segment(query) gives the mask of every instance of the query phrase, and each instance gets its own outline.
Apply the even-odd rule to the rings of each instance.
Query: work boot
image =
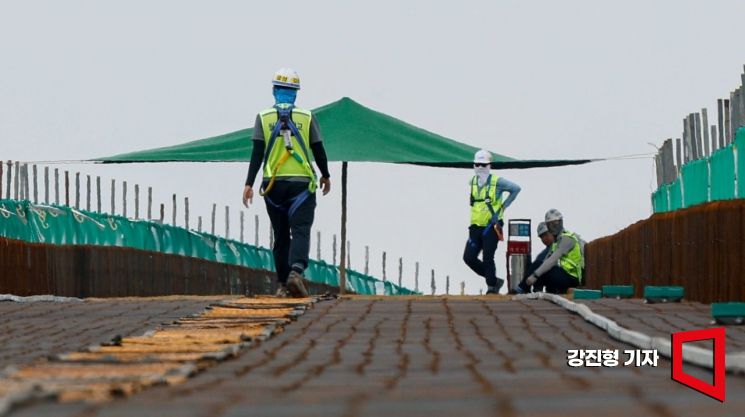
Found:
[[[279,283],[276,293],[275,292],[275,297],[280,298],[287,298],[289,295],[286,285],[282,283]]]
[[[494,286],[488,286],[487,292],[486,293],[487,295],[492,294],[497,295],[495,294],[499,294],[499,291],[500,287]]]
[[[501,278],[497,278],[497,286],[496,284],[497,294],[503,285],[505,281],[502,279]]]
[[[296,298],[304,298],[308,297],[308,293],[304,285],[303,280],[303,276],[299,273],[294,270],[290,272],[287,282],[287,289],[291,297]]]

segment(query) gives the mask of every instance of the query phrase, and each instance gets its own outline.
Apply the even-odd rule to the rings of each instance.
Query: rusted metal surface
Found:
[[[596,240],[588,244],[586,250],[586,285],[592,289],[607,284],[634,284],[637,298],[641,296],[644,285],[684,285],[686,299],[707,303],[722,301],[745,301],[745,287],[743,280],[745,273],[745,200],[733,200],[704,204],[673,212],[656,214],[648,219],[636,223],[613,235]]]
[[[276,275],[268,271],[208,261],[202,259],[127,248],[96,246],[78,246],[35,244],[0,237],[0,292],[24,296],[43,294],[52,294],[61,296],[92,297],[153,296],[181,294],[208,295],[223,294],[272,294],[276,289]],[[337,289],[326,285],[305,281],[310,294],[336,293]]]
[[[303,314],[314,300],[309,298],[288,300],[276,298],[238,298],[212,304],[199,315],[183,318],[136,337],[118,337],[109,342],[80,351],[51,356],[47,359],[11,370],[0,376],[0,416],[40,398],[51,399],[61,402],[77,402],[98,403],[133,394],[154,385],[179,385],[198,372],[236,355],[243,349],[265,340],[282,330],[283,326]]]

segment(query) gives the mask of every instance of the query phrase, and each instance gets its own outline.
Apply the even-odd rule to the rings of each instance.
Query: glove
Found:
[[[537,277],[533,274],[526,279],[526,283],[529,287],[530,286],[534,285],[537,281]]]

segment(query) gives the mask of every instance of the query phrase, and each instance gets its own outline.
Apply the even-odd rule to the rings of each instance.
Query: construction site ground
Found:
[[[103,402],[62,402],[46,399],[12,409],[10,416],[114,417],[119,416],[295,416],[575,416],[745,416],[745,376],[727,374],[727,402],[721,403],[671,380],[671,361],[661,357],[656,366],[570,367],[567,363],[567,349],[636,349],[613,339],[594,325],[546,300],[513,300],[507,297],[445,297],[353,297],[319,302],[273,337],[242,350],[238,356],[218,363],[179,384],[152,387],[124,398]],[[163,298],[91,300],[67,303],[0,303],[0,368],[28,364],[53,354],[67,353],[120,336],[137,336],[163,323],[200,312],[222,297],[167,297]],[[645,304],[639,300],[578,301],[625,327],[654,336],[669,337],[671,332],[712,327],[709,306],[697,303]],[[727,353],[745,351],[745,327],[727,327]],[[705,380],[711,380],[711,371],[686,365],[684,371]]]

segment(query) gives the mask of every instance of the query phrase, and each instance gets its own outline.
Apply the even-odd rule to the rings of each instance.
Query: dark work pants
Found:
[[[294,269],[301,274],[307,268],[309,256],[311,227],[313,222],[316,203],[315,193],[309,195],[291,214],[288,210],[295,198],[308,190],[308,183],[277,180],[273,187],[265,198],[267,211],[273,228],[274,238],[273,254],[279,283],[286,283],[290,270]]]
[[[494,258],[499,241],[496,233],[490,225],[488,229],[484,235],[485,228],[473,225],[469,226],[469,238],[464,249],[463,258],[464,262],[477,274],[484,277],[488,286],[497,286],[496,268]],[[479,260],[478,256],[481,251],[483,259]]]
[[[545,286],[547,292],[557,294],[565,294],[569,288],[577,287],[578,283],[577,279],[567,273],[565,270],[558,266],[555,266],[538,278],[534,286],[536,288],[541,288]]]

